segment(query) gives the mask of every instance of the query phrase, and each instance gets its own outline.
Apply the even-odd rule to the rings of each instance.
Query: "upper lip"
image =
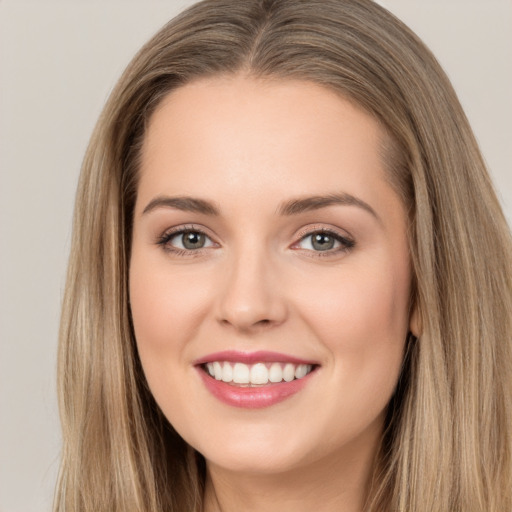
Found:
[[[237,362],[248,364],[252,364],[260,362],[279,362],[301,364],[307,364],[314,365],[319,364],[315,361],[309,360],[286,354],[270,351],[263,351],[245,352],[233,350],[226,350],[209,354],[194,361],[193,365],[200,365],[216,361]]]

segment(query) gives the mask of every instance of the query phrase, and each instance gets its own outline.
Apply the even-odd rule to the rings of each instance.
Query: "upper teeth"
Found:
[[[206,368],[209,374],[217,380],[221,380],[227,383],[231,382],[239,384],[258,385],[268,384],[268,382],[277,383],[284,381],[289,382],[293,380],[302,378],[312,371],[312,365],[308,364],[278,363],[265,363],[261,362],[250,365],[238,362],[234,363],[228,362],[220,362],[216,361],[206,364]]]

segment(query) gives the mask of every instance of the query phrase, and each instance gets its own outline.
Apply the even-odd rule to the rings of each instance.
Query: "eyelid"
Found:
[[[349,251],[355,246],[355,241],[353,237],[344,230],[323,224],[309,225],[300,229],[295,236],[295,240],[290,248],[308,253],[317,257],[321,257],[332,256],[336,254]],[[165,250],[174,254],[192,257],[201,255],[205,251],[221,246],[210,233],[208,229],[203,226],[195,224],[178,225],[167,229],[160,235],[156,237],[156,244],[160,246]],[[168,244],[172,238],[186,232],[196,232],[204,235],[210,241],[212,245],[195,249],[183,249]],[[340,246],[336,248],[319,251],[298,247],[298,244],[307,237],[318,233],[325,233],[333,237],[339,242]]]
[[[208,250],[212,248],[212,246],[219,246],[215,239],[204,226],[193,224],[186,224],[184,225],[178,225],[164,230],[162,234],[157,236],[156,244],[163,247],[167,251],[179,255],[195,256],[201,254],[204,250]],[[196,232],[202,234],[212,242],[212,245],[196,249],[182,249],[178,247],[175,247],[169,244],[170,240],[174,237],[187,232]]]
[[[323,232],[331,234],[335,236],[349,241],[354,242],[354,237],[349,233],[345,230],[339,228],[324,224],[312,224],[304,227],[299,230],[296,235],[297,240],[301,240],[306,236],[319,232]]]
[[[344,230],[330,226],[322,225],[310,225],[300,229],[296,236],[296,241],[292,244],[291,248],[297,250],[308,252],[320,257],[331,256],[335,254],[351,250],[355,245],[355,241],[354,237]],[[316,234],[317,233],[325,233],[334,237],[342,246],[333,249],[322,251],[316,251],[309,249],[304,249],[297,247],[299,243],[309,236]]]

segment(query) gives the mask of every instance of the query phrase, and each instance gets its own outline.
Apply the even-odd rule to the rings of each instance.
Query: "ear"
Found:
[[[410,316],[409,325],[409,330],[416,338],[420,337],[422,330],[421,317],[420,319],[419,309],[415,303],[412,309]]]

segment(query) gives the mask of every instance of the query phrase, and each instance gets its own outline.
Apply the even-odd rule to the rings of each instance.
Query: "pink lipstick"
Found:
[[[224,351],[211,354],[199,359],[194,363],[204,384],[210,393],[222,402],[232,406],[246,408],[261,408],[270,406],[280,402],[297,393],[307,385],[318,366],[317,362],[311,361],[280,353],[263,351],[253,352]]]

